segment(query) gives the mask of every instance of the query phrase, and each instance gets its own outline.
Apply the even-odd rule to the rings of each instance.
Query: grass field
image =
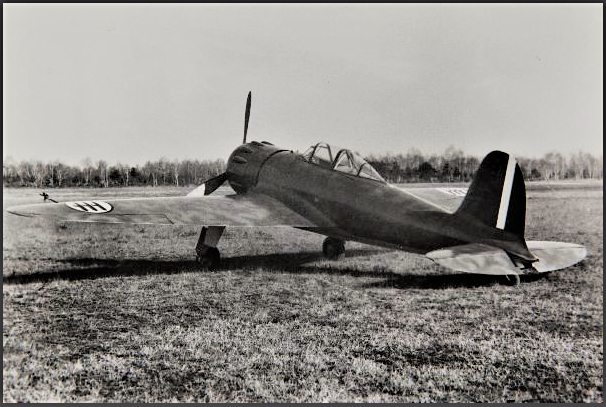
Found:
[[[509,287],[491,277],[453,273],[420,256],[348,242],[346,259],[336,262],[324,260],[321,253],[322,236],[287,228],[263,229],[227,229],[219,245],[224,262],[217,272],[198,271],[193,252],[200,229],[192,227],[57,224],[3,214],[3,401],[52,401],[99,402],[234,401],[265,402],[275,401],[500,402],[514,401],[569,402],[603,402],[603,183],[567,184],[530,184],[528,190],[527,239],[574,242],[586,245],[589,255],[581,264]],[[186,188],[133,188],[100,190],[53,190],[51,195],[60,201],[95,197],[122,196],[183,195]],[[33,189],[3,189],[3,207],[40,201]]]

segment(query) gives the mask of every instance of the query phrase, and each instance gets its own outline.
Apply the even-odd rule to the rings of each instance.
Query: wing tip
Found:
[[[7,212],[14,215],[18,216],[27,217],[34,217],[38,215],[37,213],[31,212],[27,212],[21,207],[16,206],[18,207],[11,207],[6,209]]]

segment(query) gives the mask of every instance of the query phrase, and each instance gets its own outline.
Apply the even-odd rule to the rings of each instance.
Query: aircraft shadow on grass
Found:
[[[378,278],[378,281],[365,284],[363,288],[430,289],[486,286],[501,282],[504,276],[496,276],[461,273],[457,274],[421,275],[402,274],[384,270],[363,270],[339,266],[337,262],[324,264],[307,264],[314,262],[326,260],[320,252],[299,252],[297,253],[287,253],[235,256],[222,259],[221,267],[214,271],[202,271],[195,260],[139,260],[95,259],[88,258],[59,260],[56,262],[68,264],[72,266],[57,270],[36,272],[31,274],[3,276],[3,284],[16,284],[45,283],[56,280],[82,280],[112,277],[123,277],[143,275],[167,275],[188,272],[212,273],[237,269],[252,270],[262,267],[265,272],[304,274],[348,275],[355,277]],[[373,255],[387,252],[383,249],[359,249],[347,251],[347,258]],[[521,276],[523,281],[535,280],[544,275],[535,276]]]

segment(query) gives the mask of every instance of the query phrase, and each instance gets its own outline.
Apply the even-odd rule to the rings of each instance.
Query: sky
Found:
[[[242,140],[245,103],[248,91],[253,91],[248,140],[266,140],[285,148],[302,151],[319,140],[346,147],[365,155],[398,154],[415,148],[426,154],[441,153],[452,145],[478,157],[496,149],[528,157],[539,157],[552,150],[566,154],[580,150],[601,156],[603,148],[603,5],[452,5],[327,5],[5,5],[3,9],[3,157],[18,161],[26,159],[57,160],[70,165],[80,164],[85,157],[133,165],[159,159],[225,159]]]

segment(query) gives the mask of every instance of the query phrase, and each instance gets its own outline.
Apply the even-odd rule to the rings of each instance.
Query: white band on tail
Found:
[[[513,181],[515,173],[516,162],[514,156],[509,153],[509,156],[503,188],[501,198],[496,227],[500,229],[504,229],[507,217],[509,204],[510,200]]]

